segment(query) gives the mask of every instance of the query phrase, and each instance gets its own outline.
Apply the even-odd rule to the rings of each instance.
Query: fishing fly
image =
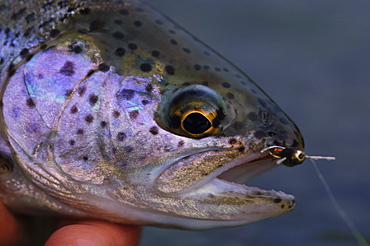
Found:
[[[303,151],[290,147],[274,146],[270,146],[261,150],[261,153],[267,152],[268,150],[270,155],[278,159],[276,162],[277,165],[283,164],[290,167],[300,164],[306,159],[310,159],[317,160],[321,159],[326,160],[335,160],[335,157],[323,156],[312,156],[306,155]]]
[[[323,185],[326,192],[332,205],[351,231],[354,237],[357,241],[358,245],[363,246],[369,246],[369,245],[354,223],[347,214],[342,208],[336,199],[330,187],[326,181],[323,175],[316,164],[315,160],[335,160],[335,157],[327,156],[312,156],[306,155],[303,151],[290,147],[274,146],[270,146],[261,150],[261,153],[268,151],[271,156],[278,159],[276,162],[277,165],[283,164],[290,167],[300,164],[306,159],[310,159],[320,180]]]

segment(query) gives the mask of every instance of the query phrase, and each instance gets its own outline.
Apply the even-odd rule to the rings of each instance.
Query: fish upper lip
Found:
[[[235,168],[244,167],[248,170],[254,172],[245,180],[248,180],[257,175],[276,166],[276,164],[273,157],[267,153],[255,152],[230,161],[223,165],[212,170],[212,172],[192,182],[188,185],[186,185],[187,179],[185,172],[182,178],[180,173],[176,176],[173,171],[177,172],[176,168],[182,169],[182,161],[186,167],[187,162],[192,163],[195,167],[196,158],[209,153],[214,154],[218,152],[234,152],[239,150],[236,148],[231,149],[219,148],[212,148],[203,150],[191,155],[188,155],[180,159],[173,163],[160,174],[155,179],[153,188],[158,192],[172,196],[189,194],[198,190],[213,182],[220,182],[228,183],[227,187],[231,190],[232,186],[238,187],[238,191],[242,187],[247,190],[253,191],[257,191],[258,194],[263,194],[269,196],[278,196],[272,191],[268,191],[253,187],[249,187],[240,183],[244,183],[244,181],[238,182],[232,178],[224,178],[225,173],[230,173]],[[190,180],[198,178],[191,174],[188,174]],[[195,168],[194,172],[200,171]],[[187,158],[194,158],[188,161]],[[252,169],[262,169],[256,171]],[[252,164],[256,167],[251,167]]]

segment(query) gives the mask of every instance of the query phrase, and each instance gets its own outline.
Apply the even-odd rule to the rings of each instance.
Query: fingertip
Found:
[[[131,246],[138,245],[140,240],[141,231],[141,227],[137,226],[127,226],[119,225],[102,221],[84,221],[74,224],[68,225],[61,228],[52,234],[49,238],[45,244],[45,246],[60,246],[64,245],[75,246],[113,246],[117,245],[122,246]]]
[[[19,234],[20,236],[20,228],[15,218],[14,217],[1,202],[0,205],[0,245],[8,245],[6,246],[16,245],[20,239]]]

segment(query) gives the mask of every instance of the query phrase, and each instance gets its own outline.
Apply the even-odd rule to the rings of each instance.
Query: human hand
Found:
[[[44,246],[63,246],[67,245],[76,246],[131,246],[138,245],[140,240],[141,228],[137,226],[124,226],[101,221],[95,221],[91,220],[89,221],[78,221],[72,224],[67,225],[60,228],[53,233],[46,242]],[[27,229],[25,226],[20,224],[10,212],[6,209],[4,205],[0,203],[0,246],[13,246],[22,245],[22,240],[24,241],[23,235],[24,235],[23,231]]]

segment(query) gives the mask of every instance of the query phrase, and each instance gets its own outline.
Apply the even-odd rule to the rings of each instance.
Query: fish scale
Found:
[[[296,125],[251,79],[223,57],[146,3],[137,0],[125,1],[34,1],[32,7],[20,1],[10,5],[2,4],[0,9],[4,14],[1,20],[1,73],[2,117],[0,151],[6,158],[0,169],[0,199],[15,212],[42,210],[46,213],[72,217],[97,218],[120,223],[155,225],[188,229],[205,229],[240,225],[283,214],[292,210],[295,204],[294,197],[283,192],[269,191],[241,184],[259,174],[275,167],[279,158],[264,151],[272,146],[291,148],[292,152],[303,151],[303,139]],[[289,166],[300,164],[287,156],[283,163]],[[28,185],[20,187],[20,183]]]

